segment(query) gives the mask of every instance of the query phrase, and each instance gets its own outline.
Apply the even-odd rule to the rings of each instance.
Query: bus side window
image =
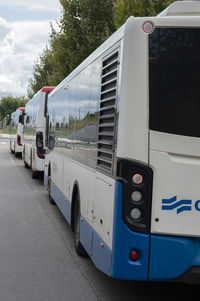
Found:
[[[48,147],[50,150],[54,150],[53,149],[55,145],[55,134],[56,133],[53,132],[49,133],[49,138]]]
[[[26,115],[26,123],[30,123],[30,119],[29,115]]]
[[[56,130],[59,131],[59,122],[56,122]]]

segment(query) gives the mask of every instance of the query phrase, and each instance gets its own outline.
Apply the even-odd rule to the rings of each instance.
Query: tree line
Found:
[[[57,21],[58,31],[51,25],[51,30],[49,38],[49,44],[43,51],[38,58],[33,67],[33,74],[29,81],[28,90],[29,99],[39,90],[44,86],[56,86],[90,54],[127,20],[128,16],[155,16],[175,0],[60,0],[62,9],[60,19]]]
[[[0,118],[1,122],[5,117],[7,119],[7,123],[10,124],[11,114],[16,111],[16,109],[20,107],[24,107],[28,101],[29,100],[24,97],[20,97],[7,96],[3,97],[2,96],[0,103]]]

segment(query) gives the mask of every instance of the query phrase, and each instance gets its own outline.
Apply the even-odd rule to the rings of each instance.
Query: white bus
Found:
[[[82,256],[86,251],[98,269],[115,278],[138,280],[163,281],[176,280],[200,284],[200,195],[199,191],[200,175],[200,96],[199,88],[200,71],[200,1],[180,2],[172,4],[157,17],[129,18],[125,24],[82,63],[49,95],[47,108],[49,124],[47,140],[43,144],[52,151],[45,158],[45,184],[48,188],[51,202],[55,201],[74,231],[75,250]]]
[[[47,98],[48,93],[54,89],[54,87],[44,87],[26,104],[25,109],[24,132],[23,156],[25,168],[31,167],[32,171],[32,178],[37,178],[44,173],[44,159],[45,157],[43,153],[39,151],[36,145],[36,135],[40,135],[38,136],[41,137],[41,135],[46,135],[45,130],[46,132],[46,123],[45,110]]]
[[[19,107],[16,111],[11,114],[11,126],[10,124],[12,138],[10,140],[10,149],[11,153],[15,153],[15,156],[18,157],[22,157],[23,143],[23,136],[24,118],[24,112],[25,108],[23,107]]]

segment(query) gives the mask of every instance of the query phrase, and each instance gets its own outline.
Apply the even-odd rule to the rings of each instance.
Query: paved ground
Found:
[[[48,195],[40,180],[32,180],[30,170],[25,169],[22,160],[15,158],[9,151],[9,143],[1,139],[0,142],[0,301],[91,301],[99,300],[104,301],[129,301],[157,300],[161,301],[170,300],[200,300],[199,287],[180,284],[166,283],[147,283],[115,280],[108,277],[103,274],[96,269],[90,259],[81,258],[76,255],[73,246],[72,231],[55,205],[51,206],[48,201]]]

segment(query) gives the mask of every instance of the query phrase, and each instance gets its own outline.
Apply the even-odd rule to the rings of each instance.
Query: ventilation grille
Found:
[[[115,119],[116,101],[117,87],[118,65],[118,58],[119,52],[117,51],[103,61],[102,66],[101,94],[100,99],[100,112],[99,121],[98,144],[97,167],[109,173],[112,173],[113,163],[114,138],[115,128]]]

